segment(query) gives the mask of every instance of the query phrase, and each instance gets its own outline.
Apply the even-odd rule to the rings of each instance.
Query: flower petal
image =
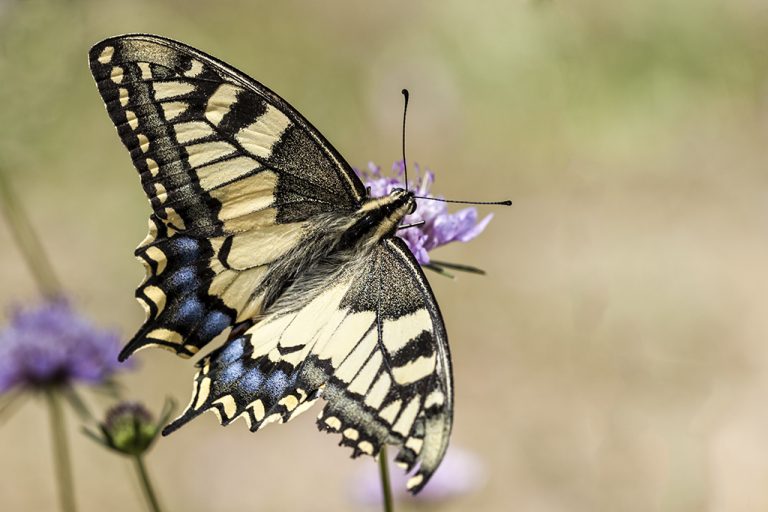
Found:
[[[470,229],[466,231],[457,238],[458,241],[463,242],[467,242],[471,240],[480,234],[487,226],[493,217],[493,213],[490,213],[483,219],[475,225]]]

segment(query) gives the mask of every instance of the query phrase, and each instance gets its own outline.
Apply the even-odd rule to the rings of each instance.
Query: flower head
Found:
[[[147,451],[159,434],[160,428],[168,419],[173,408],[173,401],[168,401],[159,421],[155,421],[152,415],[140,402],[123,402],[119,403],[108,410],[104,421],[100,425],[100,435],[85,429],[87,435],[104,446],[126,455],[140,455]]]
[[[397,235],[404,240],[420,264],[430,264],[428,252],[438,247],[454,241],[467,242],[480,234],[491,220],[492,213],[478,222],[478,215],[476,209],[472,207],[462,209],[454,213],[450,213],[445,202],[417,199],[417,210],[404,218],[403,224],[425,223],[421,225],[397,231]],[[387,176],[382,173],[380,167],[370,162],[367,170],[356,170],[370,191],[371,197],[385,196],[396,188],[406,188],[403,162],[399,161],[392,166],[393,175]],[[429,192],[435,177],[433,172],[426,170],[416,182],[409,181],[407,189],[415,192],[417,196],[436,197]],[[415,165],[416,175],[422,174],[419,166]]]
[[[120,342],[117,334],[96,327],[73,309],[66,300],[52,300],[35,307],[15,311],[8,326],[0,332],[0,394],[17,387],[35,389],[56,386],[65,386],[77,383],[103,384],[118,370],[125,367],[116,360],[120,349]]]

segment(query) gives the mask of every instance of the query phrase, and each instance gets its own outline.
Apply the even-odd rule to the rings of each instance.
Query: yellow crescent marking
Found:
[[[165,253],[156,246],[151,246],[147,248],[145,253],[149,258],[157,264],[156,275],[160,275],[165,268],[167,263],[167,259]]]
[[[165,202],[167,198],[167,192],[165,188],[161,183],[158,182],[154,184],[155,192],[155,197],[161,204]]]
[[[358,444],[358,449],[362,452],[372,456],[373,453],[373,446],[370,442],[366,441],[363,441]]]
[[[136,115],[133,111],[127,110],[125,112],[126,119],[131,129],[135,130],[138,126],[138,120]]]
[[[254,417],[257,421],[261,421],[264,417],[265,413],[265,409],[263,403],[259,398],[247,406],[252,410]]]
[[[150,173],[153,177],[157,176],[159,170],[159,166],[158,165],[153,159],[149,158],[146,160],[146,164]]]
[[[408,480],[406,486],[408,490],[412,489],[419,485],[423,480],[423,475],[419,474],[418,474]]]
[[[221,404],[224,409],[224,416],[228,419],[232,418],[237,410],[237,406],[234,399],[231,395],[227,395],[213,402],[213,404]]]
[[[160,339],[174,344],[182,344],[183,338],[180,333],[169,329],[163,328],[154,329],[154,330],[147,334],[148,338]]]
[[[277,404],[284,406],[287,411],[291,411],[295,409],[299,402],[297,398],[293,395],[288,395],[280,400]]]
[[[111,80],[115,83],[119,83],[122,81],[123,77],[123,68],[119,66],[115,66],[111,71],[110,76]]]
[[[108,46],[103,49],[98,58],[98,62],[102,64],[106,64],[110,62],[113,56],[115,48],[111,46]]]
[[[139,143],[139,147],[142,152],[145,153],[148,151],[149,147],[149,139],[143,134],[137,134],[137,138]]]
[[[330,416],[324,420],[325,424],[329,426],[330,428],[334,430],[338,430],[341,428],[342,424],[340,420],[336,417],[334,416]]]
[[[144,295],[156,306],[158,313],[163,310],[166,303],[166,296],[164,292],[159,288],[155,286],[149,286],[143,289]]]

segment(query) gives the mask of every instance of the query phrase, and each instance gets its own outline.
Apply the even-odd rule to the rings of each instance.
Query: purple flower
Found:
[[[491,220],[492,213],[478,222],[478,214],[474,207],[465,208],[455,213],[449,213],[446,203],[435,201],[417,199],[417,208],[414,213],[405,217],[403,224],[412,224],[424,221],[423,225],[398,231],[397,235],[404,240],[420,264],[430,264],[428,252],[438,247],[454,241],[467,242],[480,234]],[[387,195],[395,188],[406,188],[404,180],[404,166],[401,160],[392,165],[393,176],[384,176],[380,167],[370,162],[367,170],[355,170],[370,190],[371,197],[379,197]],[[434,173],[428,170],[415,181],[409,181],[407,188],[419,196],[434,197],[429,191],[434,180]],[[417,176],[422,174],[419,165],[414,165]]]
[[[412,502],[431,502],[444,501],[477,491],[483,486],[486,480],[486,466],[478,456],[466,450],[453,446],[447,452],[443,461],[432,477],[428,485],[418,494],[414,496],[406,490],[407,475],[390,464],[391,487],[395,499]],[[377,504],[382,502],[382,494],[379,474],[375,465],[370,465],[365,472],[359,475],[353,487],[356,501],[366,504]]]
[[[15,388],[37,389],[54,386],[65,386],[77,383],[102,384],[116,371],[127,366],[118,363],[117,358],[120,348],[120,341],[117,334],[97,328],[85,318],[73,310],[66,300],[52,300],[35,307],[16,310],[12,315],[10,324],[0,332],[0,394]]]

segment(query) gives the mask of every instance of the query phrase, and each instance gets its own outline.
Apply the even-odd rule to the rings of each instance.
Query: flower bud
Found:
[[[119,403],[108,410],[104,422],[99,424],[100,434],[85,429],[85,433],[91,438],[104,446],[123,454],[133,456],[144,454],[150,447],[160,432],[160,427],[167,421],[174,406],[173,402],[169,400],[165,406],[160,421],[155,421],[152,415],[140,402],[123,402]]]
[[[154,423],[151,413],[141,404],[137,402],[123,402],[110,409],[107,413],[105,421],[102,425],[102,429],[108,439],[109,445],[117,451],[130,455],[142,454],[147,450],[158,434],[158,425]]]

